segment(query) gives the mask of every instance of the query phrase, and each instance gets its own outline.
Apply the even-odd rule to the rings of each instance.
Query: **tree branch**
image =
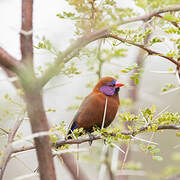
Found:
[[[0,167],[0,178],[1,178],[7,164],[7,163],[11,156],[11,154],[25,151],[34,149],[35,147],[36,146],[32,145],[24,147],[25,146],[19,147],[12,147],[12,146],[10,143],[7,148],[5,153],[4,154],[2,163]],[[91,140],[95,140],[104,139],[104,137],[100,135],[95,135],[97,136],[93,136],[93,139],[89,137],[83,137],[78,139],[62,140],[61,140],[56,143],[56,147],[59,147],[66,144],[80,144],[91,141]],[[152,126],[148,125],[150,126],[145,126],[138,129],[139,130],[131,131],[127,131],[119,133],[119,134],[127,136],[137,136],[135,135],[145,132],[149,128]],[[157,131],[160,130],[180,130],[180,126],[174,125],[161,125],[157,127]],[[109,134],[112,136],[116,136],[116,134]],[[53,144],[52,146],[54,146]]]
[[[169,22],[173,25],[180,30],[180,27],[177,22],[173,21],[171,21],[164,19],[164,17],[158,14],[158,15],[155,16],[158,17]]]
[[[13,153],[12,147],[11,144],[9,144],[6,149],[4,153],[3,152],[2,162],[1,160],[2,163],[0,165],[0,179],[2,180],[5,169],[10,158],[12,153]]]
[[[59,73],[60,66],[59,65],[67,62],[73,58],[71,57],[74,57],[78,53],[81,48],[93,41],[98,40],[96,39],[106,38],[109,31],[108,29],[105,29],[101,30],[87,34],[77,40],[58,57],[53,65],[47,69],[47,70],[42,76],[39,80],[40,83],[39,83],[42,88],[51,78],[52,78]]]
[[[33,65],[33,46],[33,41],[32,36],[33,38],[32,24],[33,6],[33,0],[22,0],[22,21],[20,35],[20,41],[21,49],[22,61],[26,61],[30,62],[31,65]]]
[[[138,47],[146,51],[150,55],[157,55],[166,59],[167,59],[173,63],[177,66],[180,67],[180,63],[171,57],[166,56],[158,52],[157,52],[145,47],[144,45],[138,44],[132,41],[122,38],[119,37],[110,33],[108,29],[103,29],[105,30],[100,30],[95,32],[89,33],[89,34],[82,37],[77,40],[65,51],[59,56],[56,60],[44,73],[39,79],[39,83],[40,87],[42,87],[52,78],[59,73],[60,69],[60,64],[62,64],[66,63],[74,57],[78,53],[81,48],[93,41],[104,38],[113,38],[118,40],[124,43],[127,43]]]
[[[134,22],[141,21],[147,21],[151,19],[153,17],[158,15],[162,13],[171,12],[180,11],[180,5],[171,5],[173,6],[169,6],[165,8],[159,9],[149,13],[142,16],[132,18],[119,23],[118,25],[121,25]]]
[[[0,65],[1,65],[8,69],[9,70],[14,71],[12,72],[18,73],[22,65],[20,61],[17,60],[13,57],[7,52],[2,48],[0,46]]]
[[[84,138],[75,139],[65,140],[61,140],[56,143],[56,147],[59,147],[66,144],[79,144],[90,141],[90,138],[88,137],[82,137]],[[145,131],[149,129],[147,128],[152,126],[145,126],[137,130],[133,131],[122,132],[119,134],[124,135],[130,135],[134,136],[141,133],[145,132]],[[172,125],[160,125],[162,126],[158,126],[157,130],[168,130],[166,129],[173,130],[180,130],[180,126]],[[100,135],[96,135],[98,136],[94,136],[93,139],[93,140],[104,139],[104,137]],[[111,134],[109,135],[116,136],[116,134],[115,134]]]
[[[4,133],[8,135],[10,133],[8,131],[0,127],[0,130],[4,132]]]
[[[8,144],[6,149],[4,153],[3,152],[2,162],[0,166],[0,179],[2,179],[4,172],[8,162],[10,159],[12,152],[13,154],[13,149],[11,145],[11,143],[12,143],[17,131],[20,126],[22,121],[24,118],[24,117],[20,119],[18,117],[18,119],[15,124],[11,131],[8,134]]]
[[[66,144],[70,144],[68,145],[75,144],[81,144],[87,142],[88,142],[93,138],[92,140],[96,140],[103,139],[105,138],[101,135],[97,135],[90,138],[88,137],[81,137],[77,139],[60,140],[56,142],[56,148],[57,148]],[[150,124],[149,126],[144,126],[138,129],[139,130],[131,131],[124,131],[117,134],[128,136],[136,136],[136,135],[144,132],[148,130],[148,128],[151,128]],[[171,124],[173,125],[162,125],[158,126],[156,130],[158,131],[161,130],[180,130],[180,126]],[[31,146],[25,146],[15,148],[14,146],[12,153],[16,153],[25,151],[34,149],[35,148],[34,145],[29,145]],[[116,136],[116,134],[110,134],[108,135],[115,136]],[[51,145],[54,146],[54,144]]]
[[[24,119],[24,117],[20,118],[22,119],[18,119],[15,123],[15,125],[14,125],[12,130],[11,131],[8,136],[8,143],[11,143],[13,140],[16,134],[16,133],[18,130],[21,124]]]
[[[124,39],[125,38],[121,38],[117,36],[112,34],[108,34],[107,37],[110,37],[118,40],[124,43],[127,43],[135,46],[140,48],[144,50],[150,55],[156,55],[164,58],[167,59],[173,63],[177,66],[180,67],[180,63],[171,57],[167,56],[164,55],[158,52],[152,50],[148,48],[141,44],[138,44],[132,41]]]

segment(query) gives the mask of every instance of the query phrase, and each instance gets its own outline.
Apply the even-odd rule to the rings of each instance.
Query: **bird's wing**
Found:
[[[69,132],[69,130],[73,131],[75,128],[79,127],[76,124],[76,123],[79,119],[80,117],[82,120],[82,116],[86,116],[84,120],[85,122],[90,124],[92,122],[88,121],[90,115],[91,116],[95,115],[94,109],[94,107],[96,111],[97,109],[93,106],[99,107],[101,104],[99,100],[98,102],[99,98],[103,95],[99,93],[95,93],[97,94],[91,94],[85,98],[81,105],[80,106],[80,107],[78,111],[74,117],[68,129]],[[93,126],[93,121],[92,124]],[[77,127],[75,127],[76,125]]]

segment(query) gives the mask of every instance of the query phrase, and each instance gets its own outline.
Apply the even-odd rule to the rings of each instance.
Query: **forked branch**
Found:
[[[180,65],[180,63],[171,57],[164,55],[158,52],[152,50],[146,47],[144,46],[146,45],[139,44],[134,42],[117,36],[112,34],[108,29],[103,29],[105,30],[101,30],[94,32],[90,33],[78,39],[65,51],[56,59],[55,63],[52,64],[45,72],[39,80],[40,87],[43,87],[48,81],[59,73],[60,69],[60,64],[62,64],[66,63],[70,60],[76,55],[77,55],[81,48],[94,41],[99,39],[106,38],[111,38],[116,39],[124,43],[127,43],[135,46],[140,48],[144,50],[150,55],[156,55],[164,58],[170,61],[179,67]]]

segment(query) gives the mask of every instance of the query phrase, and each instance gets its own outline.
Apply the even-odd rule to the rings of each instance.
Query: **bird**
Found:
[[[104,124],[104,128],[108,127],[111,124],[115,117],[118,110],[118,108],[120,104],[119,97],[119,93],[120,87],[124,86],[125,85],[123,83],[119,83],[118,84],[116,79],[112,77],[102,77],[98,82],[93,89],[93,90],[83,101],[69,126],[67,135],[66,139],[72,139],[72,134],[75,129],[83,128],[84,129],[86,133],[92,133],[93,131],[93,127],[98,126],[96,127],[102,128],[102,124]],[[103,118],[105,112],[105,118],[103,123]],[[106,104],[106,113],[105,111],[105,103]]]

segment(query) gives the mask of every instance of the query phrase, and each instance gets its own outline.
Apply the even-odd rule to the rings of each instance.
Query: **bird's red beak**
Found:
[[[126,84],[121,83],[117,83],[115,86],[117,89],[117,87],[121,87],[125,85]]]

